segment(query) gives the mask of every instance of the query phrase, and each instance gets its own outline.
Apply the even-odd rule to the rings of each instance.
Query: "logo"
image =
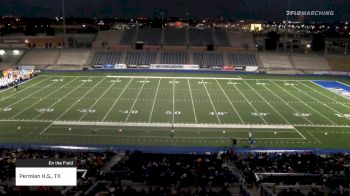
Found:
[[[288,10],[290,11],[286,11],[286,15],[291,16],[334,16],[335,12],[333,11],[320,11],[312,10],[314,11],[298,10]]]

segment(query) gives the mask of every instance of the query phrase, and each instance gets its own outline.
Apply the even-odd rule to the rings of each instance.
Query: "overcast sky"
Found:
[[[270,20],[278,20],[286,18],[287,0],[65,0],[67,16],[82,17],[135,17],[144,16],[149,17],[157,15],[156,13],[163,11],[165,16],[186,17],[185,13],[189,11],[192,18],[211,18],[223,15],[227,19],[247,19]],[[60,6],[62,0],[0,0],[0,15],[40,16],[49,17],[54,17],[60,15],[61,11]],[[330,21],[337,20],[350,20],[350,0],[291,0],[291,10],[328,10],[336,12],[334,16],[311,17],[307,17],[306,20]]]

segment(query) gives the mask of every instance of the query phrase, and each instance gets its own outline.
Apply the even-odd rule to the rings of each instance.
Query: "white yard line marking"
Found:
[[[266,86],[264,84],[264,86],[267,90],[273,94],[278,98],[285,104],[290,108],[293,110],[295,111],[293,112],[300,113],[299,111],[298,111],[287,102],[279,96]],[[303,115],[302,117],[311,124],[314,125],[314,123],[305,117]]]
[[[63,97],[62,97],[59,99],[49,107],[49,109],[56,105],[56,104],[60,102],[66,97],[77,90],[78,89],[83,85],[87,83],[82,83],[76,87],[68,93]],[[39,114],[34,118],[32,119],[36,119],[43,114],[45,113],[41,113]],[[77,77],[78,80],[80,77]],[[91,77],[88,78],[91,79]]]
[[[90,92],[102,82],[106,79],[106,77],[104,78],[97,83],[78,99],[80,100],[82,99]],[[67,109],[58,117],[52,122],[54,122],[58,120],[79,102],[74,102],[74,104],[73,104]],[[47,126],[44,130],[40,132],[40,136],[41,135],[53,124],[51,122],[51,124]]]
[[[122,78],[131,78],[148,79],[199,79],[216,80],[214,79],[222,80],[226,80],[229,78],[223,78],[207,77],[178,77],[174,76],[172,77],[156,76],[108,76],[106,77],[113,78],[119,77]],[[240,77],[238,78],[230,78],[228,79],[237,80],[242,80],[242,78]]]
[[[256,113],[260,113],[259,112],[252,104],[241,91],[236,85],[231,85],[234,86],[236,89],[248,103]],[[263,121],[265,124],[268,124],[266,120],[260,115],[259,116]],[[231,80],[230,81],[231,83]]]
[[[109,109],[108,111],[103,118],[102,121],[106,121],[105,120],[115,106],[119,100],[120,98],[123,94],[128,88],[128,87],[133,80],[134,79],[130,79],[129,81],[122,91],[119,95],[118,97],[113,104]]]
[[[158,82],[157,88],[156,91],[153,102],[149,118],[148,122],[149,122],[150,124],[151,120],[153,114],[154,108],[158,94],[160,84],[161,80],[161,77]]]
[[[56,82],[52,82],[52,83],[44,87],[37,90],[30,94],[15,102],[11,104],[6,106],[6,107],[10,107],[22,101],[28,99],[26,98],[30,97],[35,94],[42,91],[43,90],[52,85],[58,83]]]
[[[102,98],[111,88],[112,87],[116,84],[117,84],[117,82],[113,83],[113,81],[111,84],[100,96],[89,108],[88,110],[90,110],[95,107],[95,106]],[[85,112],[80,118],[78,121],[81,121],[88,113],[89,112]]]
[[[247,82],[243,80],[247,85],[250,88],[261,98],[266,102],[264,103],[268,103],[266,104],[270,106],[270,108],[271,108],[286,122],[290,125],[291,123],[277,110],[268,102],[267,101],[263,96],[259,93]],[[298,132],[302,138],[306,139],[306,137],[299,132]],[[259,82],[258,80],[255,81]]]
[[[42,101],[44,99],[45,99],[51,95],[62,89],[63,88],[57,88],[57,89],[53,91],[44,97],[35,102],[29,106],[27,107],[23,110],[19,112],[13,116],[8,119],[13,119],[19,115],[25,112],[26,111],[27,111],[35,105]],[[75,79],[74,79],[62,86],[63,87],[68,85],[77,79],[76,77]],[[40,113],[39,115],[38,113],[38,116],[42,114],[44,113]],[[35,118],[32,119],[36,119],[37,115]]]
[[[300,92],[301,92],[311,98],[318,102],[322,105],[325,106],[330,109],[337,113],[341,114],[341,112],[340,112],[332,107],[331,107],[328,105],[322,102],[316,98],[312,96],[311,96],[308,94],[300,90],[300,89],[293,86],[292,87],[296,89]],[[346,119],[350,119],[350,117],[345,117]]]
[[[335,102],[344,106],[350,109],[350,106],[345,105],[347,104],[342,103],[336,99],[334,99],[331,97],[319,91],[318,91],[312,87],[301,82],[298,82],[301,84],[319,94],[324,96],[325,97],[329,98],[330,100],[335,101]],[[310,81],[310,83],[317,85],[322,88],[330,92],[332,92],[318,84]],[[336,95],[340,97],[345,98],[335,93],[333,94]]]
[[[231,106],[234,110],[237,115],[242,123],[243,124],[245,124],[243,120],[236,109],[233,105],[232,101],[231,101],[226,93],[218,81],[217,79],[216,81],[221,90],[225,96],[226,98],[229,102]]]
[[[86,137],[108,137],[127,138],[158,138],[169,139],[169,136],[157,136],[143,135],[131,136],[122,135],[114,134],[116,135],[103,134],[105,135],[99,134],[68,134],[50,133],[46,133],[45,136],[67,136]],[[181,137],[174,136],[174,139],[217,139],[222,139],[226,141],[231,141],[230,138],[226,137],[189,137],[187,136],[183,137],[179,136]],[[299,140],[303,138],[257,138],[255,139],[264,140]],[[247,140],[247,138],[241,137],[235,137],[235,139],[242,140]]]
[[[216,116],[219,123],[220,125],[221,123],[221,122],[216,110],[216,109],[211,98],[206,86],[202,78],[201,80],[203,85],[209,98],[211,104]]]
[[[192,107],[194,115],[196,125],[198,123],[197,119],[196,112],[193,99],[191,87],[189,80],[188,78],[187,80],[189,88],[190,95],[191,99]]]
[[[320,111],[315,110],[315,109],[304,102],[297,97],[290,93],[286,90],[277,84],[275,82],[271,81],[272,83],[280,88],[296,99],[298,100],[306,106],[308,107],[321,116],[326,119],[333,124],[339,126],[339,125],[328,118],[319,112]]]
[[[173,94],[172,101],[172,124],[174,124],[175,118],[175,77],[173,80],[173,89],[172,96]]]
[[[147,79],[148,78],[146,78],[143,83],[140,89],[139,90],[139,91],[135,99],[135,101],[134,101],[132,106],[128,112],[128,114],[125,120],[123,121],[127,122],[132,112],[132,109],[133,111],[135,105],[136,105],[139,95],[140,95],[143,88],[146,83]]]
[[[267,103],[268,106],[270,106],[270,108],[274,110],[287,124],[291,124],[284,116],[280,114],[281,113],[277,111],[266,99],[251,86],[248,82],[244,81],[248,87],[254,91],[265,103]]]

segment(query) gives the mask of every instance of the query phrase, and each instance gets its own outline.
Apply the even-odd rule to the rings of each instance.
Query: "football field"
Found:
[[[252,132],[255,139],[255,147],[314,148],[350,148],[350,99],[323,88],[312,80],[305,79],[244,77],[239,75],[228,77],[219,74],[214,77],[208,77],[195,75],[175,76],[167,75],[163,76],[141,75],[118,75],[118,72],[107,75],[74,75],[64,74],[48,75],[44,74],[21,85],[18,92],[11,89],[0,92],[0,142],[5,143],[81,144],[142,145],[167,146],[230,146],[233,138],[238,141],[238,146],[248,147],[248,133]]]

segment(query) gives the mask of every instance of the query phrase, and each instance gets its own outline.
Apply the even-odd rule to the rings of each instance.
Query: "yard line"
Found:
[[[62,90],[62,88],[68,85],[77,79],[76,77],[75,79],[74,79],[62,86],[63,87],[58,88],[42,98],[35,102],[25,109],[11,117],[10,119],[12,119],[23,113],[31,108],[38,103],[42,101],[42,99],[44,99],[55,93],[60,90]],[[41,115],[42,114],[44,113],[40,113],[34,118],[32,119],[36,119],[36,117]]]
[[[14,93],[8,96],[1,99],[0,102],[16,95],[20,93],[21,92],[25,91],[43,82],[47,80],[49,78],[45,78],[47,79],[44,79],[41,81],[37,83],[33,84],[21,91],[21,90]]]
[[[293,112],[300,113],[299,111],[298,111],[283,99],[270,89],[266,86],[264,85],[263,85],[264,87],[278,98],[285,104],[290,108],[293,110],[295,111]],[[313,125],[315,124],[304,116],[302,116],[303,118],[311,124]]]
[[[102,120],[102,121],[106,121],[105,120],[112,110],[116,104],[119,100],[120,98],[128,87],[129,85],[133,80],[133,78],[129,80],[129,81],[122,91],[119,95],[118,97],[113,104],[109,109],[108,111]]]
[[[266,104],[270,106],[270,108],[271,108],[286,122],[290,125],[291,124],[284,116],[280,114],[280,112],[275,109],[263,96],[259,93],[247,82],[243,80],[247,85],[247,86],[255,92],[265,103],[268,103]]]
[[[159,85],[160,87],[161,78],[159,78],[159,79],[156,91],[153,102],[149,118],[149,121],[148,121],[150,124],[151,120],[153,114],[155,103],[158,95]]]
[[[48,85],[43,88],[41,88],[28,95],[17,101],[5,107],[10,107],[28,98],[29,97],[30,97],[35,94],[42,91],[43,90],[56,83],[58,82],[52,82],[52,83]]]
[[[188,84],[191,98],[192,106],[194,114],[195,121],[196,125],[198,123],[196,113],[193,99],[192,92],[190,84],[189,79],[187,79]]]
[[[236,85],[233,85],[236,89],[243,97],[253,109],[256,113],[260,113],[259,112],[252,104],[241,91]],[[268,124],[266,120],[260,115],[259,116],[263,121],[265,124]],[[233,82],[231,80],[228,81]]]
[[[245,124],[241,117],[236,109],[233,105],[231,100],[230,100],[228,96],[218,81],[217,79],[216,81],[221,90],[225,96],[226,98],[229,102],[231,106],[234,110],[238,116],[240,120],[242,123],[243,124]]]
[[[175,114],[175,77],[173,80],[173,91],[172,95],[173,93],[172,102],[172,124],[174,124]]]
[[[247,85],[263,99],[274,111],[290,125],[292,124],[277,110],[268,102],[267,101],[264,97],[253,88],[251,86],[248,82],[244,81]],[[306,139],[306,137],[297,130],[295,129],[298,134],[303,138]],[[255,81],[259,82],[258,80]],[[266,86],[264,85],[263,85],[264,87]]]
[[[130,116],[133,109],[134,109],[134,105],[135,106],[139,96],[140,95],[143,88],[146,83],[147,79],[148,78],[146,78],[143,83],[140,89],[139,90],[139,91],[136,98],[135,99],[135,100],[131,108],[128,112],[128,116],[126,117],[125,122],[127,122]]]
[[[215,108],[212,100],[210,96],[206,86],[202,78],[201,80],[203,84],[205,89],[210,101],[214,111],[216,115],[217,119],[219,123],[220,125],[221,123],[221,122],[216,110],[216,108]]]
[[[83,98],[96,87],[108,77],[106,77],[104,78],[100,81],[97,83],[84,94],[78,99],[81,100]],[[58,120],[66,113],[78,103],[80,102],[75,102],[67,109],[57,118],[52,122],[54,122]],[[51,124],[47,126],[44,130],[40,132],[40,136],[41,135],[53,124],[51,122]]]
[[[89,109],[88,110],[88,111],[92,109],[102,98],[111,88],[113,85],[117,84],[117,82],[113,83],[112,81],[111,84],[100,96],[93,104],[94,105],[91,105]],[[89,112],[85,112],[78,121],[81,121],[88,113]]]
[[[339,126],[339,125],[328,118],[322,114],[318,111],[316,110],[312,107],[307,104],[292,94],[277,84],[275,82],[271,81],[272,83],[280,88],[296,99],[298,100],[306,106],[308,107],[318,114],[326,119],[333,124]]]
[[[298,82],[301,84],[307,87],[308,88],[309,88],[315,92],[316,92],[332,100],[333,101],[334,101],[350,109],[350,106],[348,106],[345,104],[337,100],[332,98],[325,94],[320,92],[321,91],[318,91],[312,87],[301,82]],[[310,83],[315,84],[319,86],[324,89],[323,87],[315,83],[310,81]]]
[[[83,85],[87,83],[82,82],[81,84],[76,87],[68,93],[63,97],[62,96],[59,100],[52,104],[49,108],[51,108],[61,101],[66,97],[78,89]],[[44,113],[41,113],[38,115],[33,119],[37,119],[39,116],[43,114]],[[90,81],[91,77],[89,77],[89,79]],[[77,77],[77,79],[79,78],[81,77]]]
[[[323,105],[337,113],[341,113],[340,114],[342,113],[340,112],[337,110],[336,110],[333,108],[322,102],[316,98],[315,98],[312,96],[311,96],[308,94],[293,86],[292,87],[296,89],[300,92],[301,92],[311,98],[318,102],[322,105]],[[350,119],[350,117],[346,117],[344,118]]]

